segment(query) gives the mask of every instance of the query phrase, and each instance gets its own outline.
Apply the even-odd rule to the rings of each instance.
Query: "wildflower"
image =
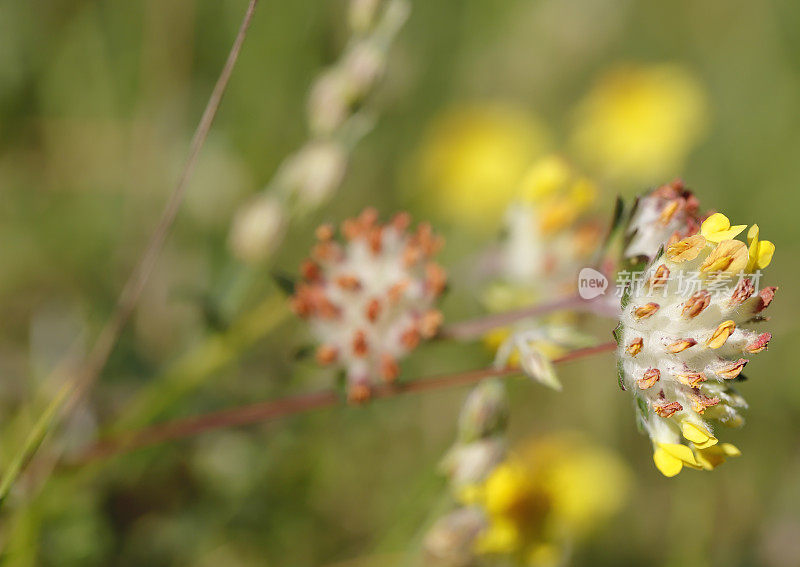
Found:
[[[512,558],[525,565],[553,565],[563,563],[569,546],[618,510],[624,501],[629,472],[616,456],[579,438],[567,434],[544,439],[524,447],[495,468],[482,484],[462,493],[465,505],[478,507],[486,515],[486,526],[475,539],[476,554]]]
[[[543,127],[529,114],[516,106],[494,103],[465,105],[454,107],[435,119],[426,132],[418,157],[420,181],[430,208],[450,221],[478,230],[495,228],[504,210],[516,193],[524,171],[544,149],[546,136]]]
[[[275,198],[265,195],[260,195],[239,211],[234,219],[229,239],[229,245],[232,252],[239,260],[250,263],[262,261],[274,251],[281,239],[286,226],[286,212],[281,202]]]
[[[644,257],[649,260],[654,256],[662,245],[669,243],[672,247],[669,253],[673,260],[678,261],[695,259],[705,241],[697,239],[685,239],[699,231],[700,219],[698,212],[699,204],[691,191],[687,189],[681,180],[676,180],[654,190],[638,199],[631,214],[626,232],[627,244],[624,251],[624,258]]]
[[[670,64],[645,66],[621,66],[610,70],[602,76],[578,107],[572,143],[577,155],[601,174],[613,179],[649,183],[654,179],[680,168],[688,153],[704,132],[707,110],[704,92],[694,76],[682,67]]]
[[[704,221],[698,234],[671,243],[645,270],[645,280],[660,272],[670,274],[659,293],[657,310],[646,294],[631,294],[625,298],[620,326],[615,333],[619,346],[620,386],[631,391],[637,402],[640,422],[653,443],[655,466],[666,476],[675,476],[685,467],[710,470],[723,462],[727,457],[740,455],[737,448],[727,443],[719,443],[715,431],[715,425],[739,426],[744,422],[740,412],[747,406],[744,400],[730,385],[748,362],[747,356],[764,350],[771,338],[770,333],[759,333],[746,328],[771,302],[776,288],[766,287],[756,293],[754,270],[768,265],[775,247],[770,243],[761,249],[755,224],[748,234],[753,252],[749,253],[744,243],[730,238],[741,233],[746,226],[731,226],[725,215],[715,214]],[[688,294],[681,283],[693,272],[698,274],[703,289]]]
[[[346,242],[342,244],[336,241],[333,227],[325,224],[316,231],[318,240],[309,259],[302,264],[303,280],[298,284],[292,299],[292,307],[296,314],[309,321],[313,333],[320,342],[316,358],[321,364],[338,366],[345,371],[350,399],[358,402],[369,397],[371,387],[379,378],[390,383],[398,377],[400,360],[411,352],[421,341],[434,335],[442,321],[442,314],[433,306],[446,285],[445,271],[432,260],[442,245],[442,240],[434,234],[428,224],[420,224],[415,232],[409,232],[410,216],[398,213],[389,224],[379,224],[376,210],[367,209],[358,217],[344,221],[341,230]]]
[[[522,177],[516,197],[509,206],[506,215],[506,237],[502,242],[498,272],[502,279],[491,286],[485,298],[486,306],[493,311],[504,311],[525,307],[539,300],[574,292],[575,276],[590,254],[596,250],[601,230],[600,225],[585,218],[598,192],[595,184],[575,171],[562,157],[548,155],[534,162]],[[495,365],[499,367],[513,366],[521,368],[526,375],[547,386],[557,389],[562,388],[550,360],[573,348],[590,344],[587,338],[574,330],[569,316],[560,314],[543,321],[524,319],[506,328],[496,329],[485,338],[485,343],[496,351]]]

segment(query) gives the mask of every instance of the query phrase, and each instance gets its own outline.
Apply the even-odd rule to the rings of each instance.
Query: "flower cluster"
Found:
[[[321,364],[336,364],[345,370],[350,400],[360,401],[369,397],[371,386],[380,378],[390,383],[399,375],[399,361],[415,348],[421,340],[433,337],[442,321],[442,314],[433,306],[446,285],[446,272],[432,260],[442,245],[442,239],[435,235],[429,224],[420,224],[414,232],[409,231],[410,217],[406,214],[398,214],[387,225],[379,224],[376,210],[367,208],[359,217],[343,221],[341,228],[346,243],[337,242],[333,226],[323,225],[316,231],[317,241],[310,257],[302,265],[302,278],[292,298],[292,308],[296,314],[309,321],[313,333],[319,341],[316,357]]]
[[[500,278],[489,287],[484,299],[489,310],[499,312],[522,308],[538,302],[565,295],[573,291],[575,274],[596,249],[603,228],[587,214],[596,197],[597,189],[592,181],[576,172],[563,158],[550,154],[534,162],[523,175],[516,198],[506,211],[506,235],[501,244],[498,270]],[[563,354],[569,349],[588,345],[586,338],[574,329],[568,317],[559,316],[542,321],[524,319],[510,326],[496,329],[485,337],[486,344],[497,351],[496,364],[500,367],[519,365],[526,374],[544,384],[561,389],[550,360]]]
[[[474,565],[474,557],[493,558],[513,564],[541,567],[565,564],[571,544],[580,539],[618,510],[623,503],[630,473],[616,456],[576,435],[562,434],[527,443],[495,467],[484,481],[463,488],[459,493],[460,506],[436,523],[426,539],[427,550],[441,565]]]
[[[761,313],[772,301],[776,287],[764,287],[756,293],[753,281],[755,274],[769,265],[775,248],[771,242],[759,240],[759,228],[754,224],[747,233],[748,245],[734,238],[746,229],[745,225],[732,226],[725,215],[716,212],[703,222],[699,233],[670,243],[644,272],[650,296],[624,297],[620,326],[615,333],[618,342],[620,385],[633,393],[638,405],[640,423],[653,441],[655,464],[665,476],[674,476],[684,467],[709,470],[740,451],[729,443],[718,443],[712,424],[737,426],[744,422],[740,412],[747,404],[730,384],[739,376],[749,357],[766,349],[772,335],[745,329],[745,325],[763,320]],[[678,292],[679,273],[699,272],[704,287],[688,297]],[[709,293],[712,286],[718,293]]]
[[[510,285],[527,289],[539,296],[544,285],[552,286],[554,280],[565,286],[574,286],[573,278],[580,265],[596,248],[602,229],[598,223],[586,218],[586,214],[595,201],[598,190],[591,180],[575,171],[562,157],[549,155],[534,162],[523,175],[516,197],[506,211],[506,237],[502,244],[502,261],[501,272]]]
[[[700,228],[699,203],[695,196],[686,188],[681,180],[676,180],[668,184],[659,187],[638,199],[634,206],[626,232],[626,244],[623,256],[627,258],[637,258],[642,257],[649,261],[664,243],[673,242],[696,233]]]

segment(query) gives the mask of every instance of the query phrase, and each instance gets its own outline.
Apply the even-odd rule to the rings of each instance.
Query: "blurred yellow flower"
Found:
[[[479,506],[487,515],[488,527],[476,538],[475,549],[480,554],[495,554],[513,557],[521,564],[535,566],[556,565],[563,561],[567,547],[617,511],[624,503],[632,475],[619,458],[575,435],[563,434],[527,444],[505,462],[495,468],[482,485],[469,487],[461,494],[464,504]]]
[[[531,114],[516,106],[496,103],[457,105],[435,119],[426,132],[418,157],[421,197],[440,216],[450,221],[476,228],[492,229],[496,227],[508,203],[517,192],[522,174],[532,161],[542,153],[546,145],[547,132]]]
[[[707,119],[707,107],[705,93],[695,77],[685,68],[671,63],[646,66],[627,65],[611,69],[602,76],[577,108],[575,129],[572,136],[572,144],[577,155],[604,177],[636,183],[652,183],[681,169],[688,153],[704,133]]]

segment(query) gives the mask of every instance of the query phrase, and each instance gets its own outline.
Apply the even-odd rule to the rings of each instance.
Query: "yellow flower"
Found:
[[[747,237],[749,248],[748,253],[749,259],[746,271],[751,272],[765,268],[770,264],[775,250],[775,245],[769,241],[759,241],[759,228],[757,224],[753,224],[748,232]]]
[[[544,129],[529,113],[515,106],[492,103],[457,106],[447,111],[433,122],[425,135],[418,157],[421,197],[438,214],[450,221],[479,229],[494,229],[509,202],[517,192],[523,173],[533,160],[541,154],[546,144],[547,135]]]
[[[608,177],[639,183],[651,183],[680,169],[689,151],[705,131],[707,107],[703,89],[692,74],[681,66],[669,64],[646,66],[627,65],[611,69],[602,76],[578,107],[576,114],[576,127],[572,137],[572,143],[577,155]]]
[[[688,466],[699,470],[701,467],[694,454],[688,446],[677,443],[656,443],[653,456],[654,463],[658,469],[664,476],[671,477],[676,475],[682,470],[683,466]]]
[[[701,234],[708,241],[714,243],[719,243],[723,241],[732,239],[739,235],[746,227],[746,225],[741,225],[731,226],[729,219],[724,214],[718,213],[714,213],[707,218],[701,225]],[[756,238],[758,232],[756,227]]]
[[[724,240],[717,245],[700,265],[700,271],[704,273],[729,272],[734,273],[738,272],[746,267],[748,260],[748,256],[747,249],[743,242],[736,240]]]
[[[630,474],[625,466],[616,456],[573,435],[558,435],[529,444],[521,449],[519,453],[495,469],[481,486],[471,490],[465,503],[480,506],[487,516],[488,526],[476,541],[476,552],[514,556],[527,565],[556,565],[563,554],[565,543],[582,537],[621,507],[628,492]]]
[[[721,444],[697,450],[696,455],[697,460],[702,467],[706,470],[712,470],[724,462],[727,457],[737,456],[741,456],[740,450],[735,446],[729,443],[723,443]]]

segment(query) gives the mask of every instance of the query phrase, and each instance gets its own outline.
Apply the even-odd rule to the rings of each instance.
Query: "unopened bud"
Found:
[[[478,384],[469,394],[460,412],[458,425],[459,439],[462,443],[469,443],[476,440],[488,437],[504,432],[507,426],[509,410],[508,401],[505,387],[498,379],[490,379]]]
[[[304,207],[313,208],[324,202],[340,185],[346,169],[347,157],[343,148],[334,142],[314,142],[304,147],[288,160],[281,173],[280,182],[294,192],[297,196],[299,201]]]
[[[423,543],[426,559],[425,564],[446,567],[466,567],[474,563],[474,549],[476,537],[487,527],[485,515],[478,508],[459,508],[437,520],[427,533]]]
[[[272,254],[280,242],[286,225],[285,212],[283,205],[275,199],[269,196],[259,196],[239,211],[235,217],[229,237],[229,246],[234,255],[243,262],[252,263],[262,261]]]
[[[342,63],[342,70],[346,79],[351,96],[355,98],[363,97],[369,92],[384,70],[386,65],[386,58],[385,53],[381,51],[375,43],[370,41],[362,41],[353,46],[346,54]]]
[[[312,132],[318,136],[329,136],[344,123],[349,115],[352,102],[352,90],[349,78],[343,69],[335,67],[322,73],[315,81],[310,90],[307,109],[309,124]]]

